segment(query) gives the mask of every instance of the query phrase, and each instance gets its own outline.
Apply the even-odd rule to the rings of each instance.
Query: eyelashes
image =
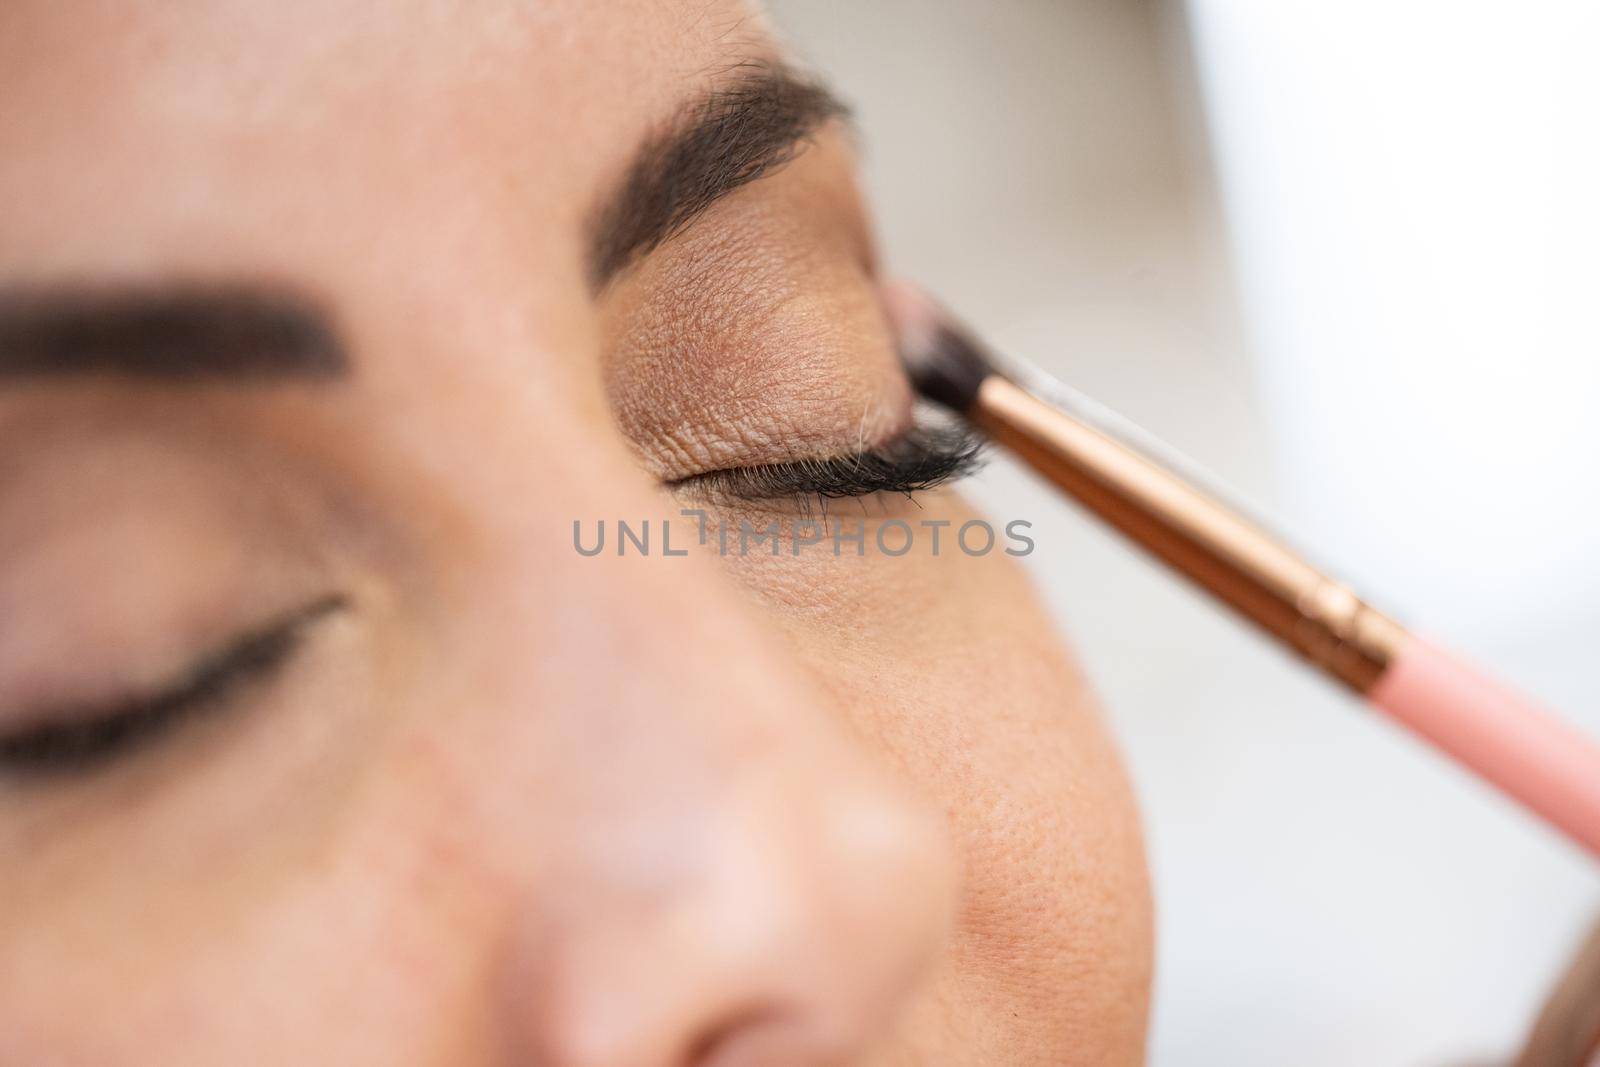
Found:
[[[65,773],[87,770],[152,741],[191,716],[220,707],[250,684],[269,680],[285,666],[299,647],[310,624],[346,606],[345,598],[334,594],[316,601],[277,620],[243,634],[225,648],[199,661],[178,683],[159,693],[131,698],[112,707],[90,711],[78,709],[51,716],[58,721],[45,722],[0,738],[0,772],[39,774]]]
[[[863,497],[878,493],[913,495],[964,477],[982,466],[985,441],[957,424],[917,425],[896,438],[876,448],[842,456],[801,459],[768,464],[720,469],[668,482],[669,488],[690,490],[715,499],[752,502],[792,501],[803,508],[816,501]]]

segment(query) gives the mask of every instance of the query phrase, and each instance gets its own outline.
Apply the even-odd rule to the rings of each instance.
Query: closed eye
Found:
[[[692,491],[714,500],[761,502],[789,500],[806,507],[810,502],[867,496],[878,493],[913,494],[935,488],[971,473],[982,465],[984,440],[957,424],[926,425],[918,423],[904,434],[876,448],[844,455],[806,458],[752,466],[724,468],[671,481],[668,487]]]
[[[156,739],[190,716],[222,706],[250,684],[269,680],[293,657],[309,625],[346,605],[343,596],[324,597],[268,624],[249,631],[197,663],[179,681],[157,693],[133,697],[111,707],[96,709],[57,709],[39,717],[38,724],[0,738],[0,769],[14,774],[54,774],[87,770]]]

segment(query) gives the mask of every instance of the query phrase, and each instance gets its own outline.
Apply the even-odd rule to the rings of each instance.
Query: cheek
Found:
[[[504,894],[461,834],[451,786],[426,754],[398,751],[382,773],[348,781],[325,750],[323,771],[255,808],[270,819],[241,819],[226,797],[190,798],[180,819],[124,820],[117,840],[89,840],[56,862],[50,898],[37,898],[1,933],[6,947],[0,975],[0,1063],[157,1063],[177,1065],[231,1062],[246,1048],[252,1063],[488,1063],[491,1050],[478,1048],[493,1033],[490,961],[474,948],[489,943],[499,916],[489,902]],[[78,860],[103,876],[76,877],[71,869]]]
[[[818,681],[850,718],[849,727],[893,770],[947,814],[964,859],[964,904],[946,994],[975,1011],[1021,1013],[1045,1042],[1108,1041],[1107,1055],[1120,1055],[1141,1041],[1150,971],[1151,915],[1145,863],[1136,809],[1121,761],[1089,691],[1016,562],[1003,554],[1004,539],[986,556],[920,551],[899,558],[819,559],[804,583],[789,569],[786,598],[767,582],[763,592]],[[951,494],[934,494],[921,517],[961,523],[975,517]]]

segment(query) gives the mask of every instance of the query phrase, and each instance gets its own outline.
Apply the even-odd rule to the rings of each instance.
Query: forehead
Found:
[[[224,0],[130,5],[119,0],[5,0],[0,15],[0,280],[152,275],[375,270],[388,258],[407,264],[412,274],[448,262],[456,275],[573,254],[584,212],[647,130],[731,63],[769,51],[761,26],[740,3],[699,0],[476,0],[471,4],[425,0]]]

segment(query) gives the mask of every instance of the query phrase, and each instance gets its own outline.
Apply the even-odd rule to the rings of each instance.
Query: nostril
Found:
[[[709,1029],[692,1046],[683,1067],[820,1067],[837,1061],[837,1049],[831,1052],[824,1048],[813,1028],[805,1026],[795,1013],[777,1008],[758,1008],[741,1013],[722,1024]]]
[[[741,1033],[786,1019],[788,1013],[774,1007],[754,1007],[733,1014],[728,1018],[708,1026],[699,1037],[691,1041],[685,1053],[684,1067],[706,1067],[717,1062],[717,1058],[722,1055],[738,1040]]]

